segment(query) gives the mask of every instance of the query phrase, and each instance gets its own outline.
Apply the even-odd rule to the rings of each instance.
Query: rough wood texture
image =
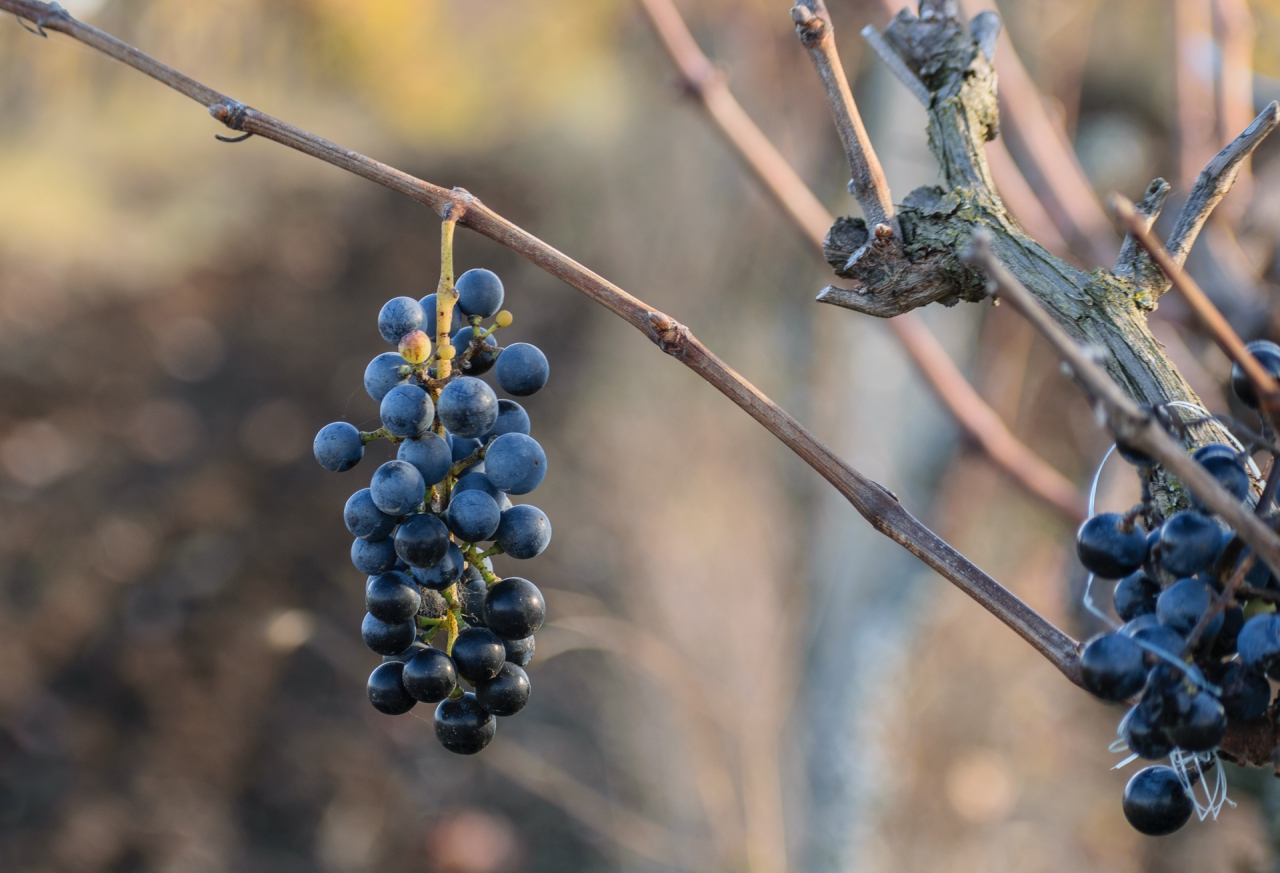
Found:
[[[996,192],[983,146],[998,134],[997,77],[980,40],[990,41],[991,22],[982,22],[977,38],[956,15],[953,3],[925,0],[919,18],[904,9],[884,32],[884,39],[930,93],[928,142],[941,165],[946,187],[919,188],[905,197],[898,214],[903,238],[902,258],[869,237],[865,225],[856,219],[839,218],[827,236],[826,254],[839,276],[855,281],[851,288],[827,287],[817,299],[877,317],[889,317],[936,301],[951,306],[961,300],[978,301],[985,296],[985,280],[956,257],[977,228],[991,232],[993,253],[1027,286],[1075,341],[1097,349],[1108,373],[1140,404],[1151,406],[1175,400],[1199,403],[1199,398],[1169,360],[1147,326],[1146,313],[1154,307],[1157,287],[1132,281],[1137,269],[1120,278],[1106,269],[1086,273],[1063,261],[1026,236],[1010,217]],[[1230,148],[1233,157],[1244,151],[1241,140],[1255,145],[1260,133],[1273,127],[1269,112]],[[1164,509],[1177,501],[1176,486],[1167,481],[1157,484],[1157,503]],[[1225,160],[1213,177],[1225,180],[1238,161]],[[1211,427],[1191,433],[1191,439],[1215,440]]]

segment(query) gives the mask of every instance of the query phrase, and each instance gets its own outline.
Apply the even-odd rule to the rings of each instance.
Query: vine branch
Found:
[[[458,223],[490,238],[587,295],[635,328],[734,402],[832,485],[879,532],[901,545],[1011,628],[1075,684],[1080,684],[1077,642],[998,583],[908,512],[891,492],[858,472],[805,429],[802,425],[707,349],[687,328],[500,216],[464,189],[448,189],[424,181],[237,102],[156,61],[131,46],[71,17],[64,9],[34,0],[0,0],[0,10],[73,38],[147,74],[207,107],[211,115],[231,128],[277,142],[389,188],[428,206],[443,217],[450,206],[465,209]]]
[[[834,219],[783,156],[737,102],[719,71],[701,50],[672,0],[640,0],[689,91],[701,104],[743,161],[820,252]],[[1030,493],[1046,502],[1075,526],[1085,521],[1085,504],[1074,484],[1018,439],[968,381],[918,315],[908,313],[887,321],[887,326],[940,399],[961,426],[994,463]]]

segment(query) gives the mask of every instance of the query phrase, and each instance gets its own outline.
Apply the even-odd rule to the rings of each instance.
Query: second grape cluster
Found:
[[[501,308],[505,294],[500,278],[489,270],[466,271],[456,282],[457,300],[446,331],[439,331],[436,293],[419,300],[400,296],[384,304],[378,317],[378,332],[397,350],[375,356],[364,373],[364,388],[380,406],[381,428],[366,433],[343,421],[325,426],[315,437],[315,458],[326,469],[340,473],[356,466],[371,441],[384,438],[398,445],[397,457],[374,470],[369,486],[352,493],[344,509],[345,524],[352,535],[351,560],[367,578],[363,641],[384,660],[368,678],[368,699],[381,713],[404,714],[420,702],[435,704],[434,732],[444,748],[459,754],[477,754],[495,737],[496,717],[515,715],[527,704],[531,686],[524,668],[535,654],[534,634],[546,619],[544,598],[534,583],[519,577],[497,578],[491,557],[534,558],[550,544],[551,524],[540,508],[511,501],[536,489],[545,477],[548,459],[531,433],[530,418],[517,401],[500,398],[482,376],[490,372],[503,393],[522,398],[541,389],[550,375],[547,359],[537,347],[523,342],[499,348],[494,333],[512,323],[512,315]]]

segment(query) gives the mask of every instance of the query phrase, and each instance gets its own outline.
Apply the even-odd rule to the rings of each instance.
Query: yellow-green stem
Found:
[[[451,361],[439,358],[439,349],[451,347],[450,333],[453,310],[459,296],[454,284],[453,246],[455,230],[458,218],[455,211],[448,210],[441,224],[441,270],[436,299],[437,347],[437,378],[443,380],[451,374]]]

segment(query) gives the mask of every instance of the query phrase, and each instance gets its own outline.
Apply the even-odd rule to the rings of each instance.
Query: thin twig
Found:
[[[861,205],[868,227],[873,233],[878,226],[886,225],[892,228],[896,237],[901,239],[895,218],[895,212],[887,181],[863,124],[837,51],[831,18],[823,0],[802,0],[791,12],[798,36],[808,52],[823,84],[851,172],[850,191]]]
[[[1077,382],[1094,403],[1098,412],[1118,441],[1150,455],[1181,481],[1209,510],[1222,517],[1274,572],[1280,567],[1280,538],[1231,494],[1177,442],[1160,426],[1154,415],[1134,402],[1112,379],[1089,352],[1076,343],[1036,300],[1034,296],[1004,267],[991,249],[988,232],[978,230],[964,258],[986,273],[1000,298],[1008,301],[1050,342],[1071,369]]]
[[[1134,209],[1144,221],[1144,227],[1149,231],[1158,217],[1171,190],[1171,186],[1163,178],[1158,178],[1149,185],[1141,202]],[[1119,277],[1125,278],[1132,277],[1140,271],[1139,263],[1147,258],[1133,233],[1129,231],[1125,237],[1113,273]]]
[[[98,49],[206,105],[214,117],[231,127],[287,146],[394,190],[426,205],[442,215],[451,204],[466,207],[459,223],[502,245],[579,290],[634,327],[729,398],[834,486],[877,531],[897,542],[1013,629],[1074,683],[1080,684],[1077,643],[1006,589],[912,516],[889,490],[862,475],[825,446],[793,418],[708,350],[688,329],[497,214],[463,189],[450,190],[421,180],[237,102],[160,63],[124,43],[75,19],[60,8],[31,0],[0,0],[0,8]]]
[[[1280,385],[1247,349],[1243,341],[1194,280],[1157,241],[1151,232],[1145,218],[1135,210],[1133,204],[1121,195],[1115,194],[1112,199],[1113,208],[1130,233],[1174,287],[1178,289],[1187,303],[1200,319],[1210,335],[1228,357],[1241,366],[1256,390],[1263,411],[1272,422],[1280,418]],[[1274,111],[1278,105],[1273,102],[1270,108]]]
[[[924,84],[874,26],[869,24],[860,33],[864,40],[876,53],[894,75],[926,109],[932,101],[932,94]]]
[[[1244,161],[1256,148],[1280,123],[1280,104],[1273,100],[1239,136],[1212,158],[1200,173],[1190,194],[1167,241],[1167,249],[1174,262],[1180,266],[1184,263],[1205,222],[1215,207],[1230,190],[1240,167]],[[1168,283],[1152,289],[1157,297],[1169,288]]]
[[[753,172],[821,253],[825,236],[835,220],[733,96],[723,78],[699,47],[672,0],[640,0],[692,95],[700,101],[745,165]],[[985,400],[977,393],[921,319],[911,312],[886,321],[888,326],[926,380],[957,421],[996,464],[1032,494],[1047,502],[1076,526],[1085,519],[1085,503],[1074,485],[1023,443],[1010,430]]]

